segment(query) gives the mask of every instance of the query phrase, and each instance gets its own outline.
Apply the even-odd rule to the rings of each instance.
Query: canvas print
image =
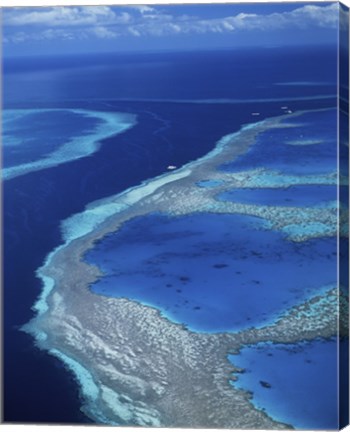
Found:
[[[6,7],[2,9],[3,53],[2,87],[3,287],[3,395],[2,422],[15,423],[249,429],[336,430],[348,424],[348,277],[349,19],[348,8],[340,2],[234,3],[32,7]]]

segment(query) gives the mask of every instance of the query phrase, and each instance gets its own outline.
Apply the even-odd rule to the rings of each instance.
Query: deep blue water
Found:
[[[252,189],[248,188],[244,189],[236,189],[220,194],[217,198],[223,201],[231,201],[249,204],[275,206],[300,207],[310,207],[314,206],[321,207],[326,207],[331,202],[337,201],[337,190],[336,186],[320,185],[299,185],[295,186],[290,186],[286,188],[262,188]]]
[[[157,307],[173,320],[180,322],[195,330],[206,331],[227,331],[262,325],[277,316],[283,310],[318,292],[319,288],[336,282],[336,238],[312,240],[298,244],[285,240],[280,233],[265,230],[260,219],[241,215],[196,214],[175,218],[155,214],[137,218],[126,223],[120,231],[104,238],[86,256],[87,261],[96,264],[106,275],[92,286],[93,291],[107,296],[128,297]]]
[[[70,100],[110,100],[115,98],[148,99],[166,98],[177,99],[237,98],[242,99],[263,99],[277,97],[284,97],[286,101],[297,96],[310,97],[322,94],[336,95],[337,51],[333,45],[327,46],[295,47],[283,47],[220,51],[176,52],[125,54],[107,54],[80,56],[62,58],[53,56],[21,59],[13,58],[4,60],[4,93],[5,105],[10,102],[37,101],[45,101],[50,100],[54,102]],[[299,86],[275,85],[290,82],[312,82],[316,84],[312,86]],[[26,81],[30,72],[30,85],[26,85]],[[17,90],[20,85],[21,93]],[[322,85],[326,82],[331,84]]]
[[[238,380],[233,383],[234,386],[253,392],[253,401],[256,406],[267,411],[273,418],[292,425],[298,429],[324,430],[331,429],[338,429],[338,418],[337,414],[338,398],[337,372],[338,364],[338,349],[336,340],[316,340],[316,341],[294,345],[285,345],[266,343],[248,347],[242,349],[239,355],[228,356],[234,365],[245,369],[244,373],[237,374]]]
[[[32,338],[17,330],[32,317],[31,307],[41,290],[40,280],[35,277],[35,270],[41,266],[47,254],[61,242],[59,225],[62,220],[79,211],[92,201],[115,194],[163,172],[169,164],[179,166],[207,153],[222,136],[238,130],[241,125],[256,120],[250,114],[255,111],[262,113],[259,119],[280,114],[282,104],[287,103],[292,110],[333,107],[337,99],[290,101],[288,98],[316,96],[320,94],[335,95],[336,71],[336,48],[322,47],[314,49],[290,48],[287,56],[285,49],[280,49],[188,54],[170,54],[33,58],[4,59],[3,90],[4,108],[78,108],[94,110],[130,112],[138,115],[138,125],[122,135],[105,140],[100,150],[92,156],[4,182],[4,341],[4,421],[59,423],[89,422],[81,412],[77,386],[60,362],[34,347]],[[53,143],[58,129],[64,138],[72,135],[78,126],[83,129],[94,125],[77,125],[69,121],[50,122],[46,112],[47,128],[30,121],[30,129],[20,131],[36,139],[35,152],[47,151],[41,145],[49,139]],[[178,98],[197,98],[282,98],[283,102],[266,101],[235,104],[187,104],[164,102],[123,102],[111,99]],[[330,81],[335,84],[328,86],[299,87],[277,86],[274,82],[303,80]],[[321,253],[329,247],[322,242]],[[222,267],[218,272],[229,271]]]

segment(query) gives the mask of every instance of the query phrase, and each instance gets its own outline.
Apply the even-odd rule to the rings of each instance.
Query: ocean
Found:
[[[287,110],[323,110],[303,120],[324,124],[316,138],[325,142],[321,145],[310,142],[302,147],[307,163],[299,165],[297,160],[291,165],[282,150],[268,168],[282,170],[288,175],[322,175],[329,172],[334,159],[334,138],[328,132],[335,119],[336,95],[336,49],[332,46],[214,51],[189,53],[157,53],[96,55],[72,57],[4,58],[3,160],[5,172],[13,173],[4,182],[4,418],[5,422],[66,423],[92,422],[80,410],[81,402],[76,382],[59,360],[36,348],[32,338],[19,329],[35,314],[31,308],[41,291],[41,281],[35,274],[49,252],[62,243],[61,222],[76,213],[82,212],[88,203],[116,194],[166,172],[169,165],[179,167],[208,153],[223,136],[238,131],[242,125],[282,114]],[[257,220],[244,216],[225,216],[205,215],[190,216],[174,219],[154,214],[144,219],[139,227],[142,240],[135,238],[135,221],[129,222],[121,232],[132,256],[138,251],[145,263],[156,255],[177,254],[170,268],[166,261],[159,267],[153,266],[134,274],[131,260],[111,275],[129,283],[135,282],[136,291],[113,293],[103,277],[92,289],[108,295],[123,295],[157,306],[169,317],[197,331],[226,331],[267,322],[298,299],[306,298],[315,288],[335,283],[335,239],[331,237],[311,239],[298,247],[300,265],[314,270],[295,274],[287,284],[284,272],[293,267],[293,259],[283,261],[285,266],[278,276],[284,291],[266,298],[258,286],[269,286],[271,275],[264,266],[274,267],[274,253],[293,257],[293,244],[280,232],[256,230]],[[258,270],[257,283],[249,289],[258,306],[261,301],[270,305],[265,317],[253,312],[251,298],[227,285],[222,287],[223,296],[212,295],[209,284],[221,273],[243,285],[251,281],[235,272],[247,273],[253,264]],[[231,166],[222,167],[223,171],[258,167],[261,162],[261,147],[268,143],[280,142],[284,129],[276,129],[271,135],[267,132],[252,150]],[[235,241],[234,230],[240,231],[248,224],[253,231],[254,246],[247,253],[246,259],[228,254],[229,245]],[[203,243],[222,244],[218,254],[204,252],[201,258],[208,267],[208,275],[202,275],[190,255]],[[86,257],[102,266],[107,273],[114,269],[105,260],[103,241]],[[271,190],[257,199],[255,188],[242,198],[255,202],[273,203],[278,193]],[[326,202],[334,200],[334,186],[313,186],[307,193],[324,194]],[[228,306],[222,314],[222,306],[229,301],[242,301],[241,315],[232,317]],[[165,292],[156,283],[151,269],[168,274],[161,283],[171,285]],[[105,248],[111,248],[116,259],[125,252],[114,246],[112,234],[106,240]],[[252,251],[262,252],[268,237],[271,247],[262,262]],[[288,148],[288,158],[300,155],[300,146],[291,144]],[[147,238],[160,237],[153,250],[142,246]],[[314,147],[323,148],[325,157],[314,163]],[[165,229],[178,233],[168,242],[164,242]],[[111,117],[121,128],[114,134],[109,128]],[[204,283],[209,295],[203,299],[200,288]],[[199,233],[187,236],[194,223]],[[116,120],[114,112],[128,116]],[[290,199],[288,192],[282,191],[283,199]],[[296,140],[300,140],[300,129],[296,128]],[[218,229],[215,221],[219,216],[222,220]],[[292,282],[300,285],[293,292]],[[305,205],[301,197],[296,205]],[[185,258],[188,266],[181,269]],[[220,200],[233,199],[221,195]],[[24,164],[27,168],[13,169]],[[231,235],[226,232],[232,226]]]

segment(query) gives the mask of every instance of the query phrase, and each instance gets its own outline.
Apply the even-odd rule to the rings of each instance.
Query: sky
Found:
[[[107,52],[183,50],[228,49],[250,46],[271,46],[332,43],[336,42],[338,22],[338,4],[322,2],[316,3],[283,3],[193,4],[174,5],[86,6],[34,7],[9,7],[2,9],[3,51],[4,56],[68,54],[96,52]]]

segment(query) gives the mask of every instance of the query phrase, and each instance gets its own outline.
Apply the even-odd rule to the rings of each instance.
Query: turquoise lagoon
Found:
[[[321,292],[334,283],[336,271],[336,238],[320,238],[298,244],[287,240],[281,233],[267,230],[261,219],[242,215],[200,214],[177,217],[155,214],[129,220],[118,232],[109,235],[99,242],[86,256],[87,261],[96,264],[104,274],[90,289],[101,295],[130,298],[156,307],[172,320],[187,325],[191,330],[211,332],[228,331],[261,326],[276,318],[286,309],[301,301]]]

